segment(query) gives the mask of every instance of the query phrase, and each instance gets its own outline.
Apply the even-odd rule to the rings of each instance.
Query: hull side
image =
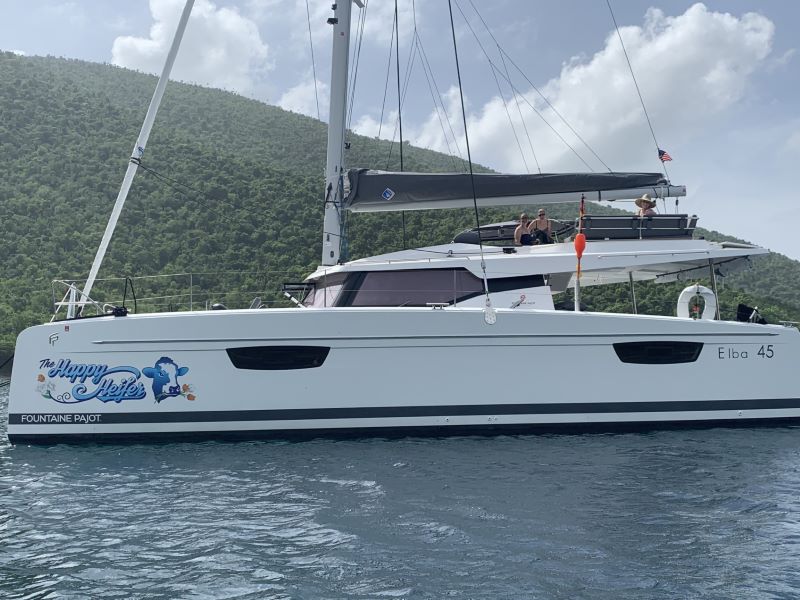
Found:
[[[800,332],[791,328],[658,317],[541,311],[499,311],[497,324],[485,325],[481,310],[377,309],[280,309],[113,317],[56,323],[29,328],[19,336],[10,392],[8,435],[12,442],[92,439],[293,436],[297,435],[431,433],[599,428],[781,421],[800,418],[800,393],[792,375],[800,357]],[[696,360],[667,364],[623,363],[613,345],[654,342],[702,344]],[[260,349],[237,365],[229,349]],[[314,351],[328,349],[320,364]]]

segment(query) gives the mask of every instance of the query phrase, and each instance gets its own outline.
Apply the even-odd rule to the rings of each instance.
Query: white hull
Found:
[[[480,310],[466,308],[438,310],[418,308],[337,309],[287,309],[158,314],[65,321],[28,328],[18,338],[10,391],[8,438],[15,442],[157,436],[176,439],[187,435],[282,435],[326,431],[362,433],[376,429],[393,434],[429,427],[437,433],[474,428],[489,429],[716,421],[739,421],[800,418],[800,387],[792,375],[800,357],[800,332],[793,328],[663,317],[500,309],[496,325],[487,325]],[[321,365],[277,370],[237,369],[225,349],[255,347],[331,348]],[[684,342],[704,344],[696,360],[674,364],[637,364],[622,362],[612,344],[637,342]],[[154,369],[163,368],[168,374],[157,403]],[[298,361],[308,360],[305,349],[269,354],[267,363],[296,352]]]

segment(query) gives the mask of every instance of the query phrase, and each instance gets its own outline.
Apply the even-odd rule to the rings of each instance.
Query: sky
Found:
[[[800,145],[800,72],[796,31],[800,23],[800,2],[777,0],[709,0],[703,3],[680,0],[609,0],[652,126],[651,132],[606,0],[493,0],[452,0],[472,160],[506,173],[581,171],[661,171],[654,139],[674,160],[665,164],[671,183],[688,186],[688,196],[680,200],[680,211],[700,215],[700,226],[721,231],[800,259],[800,235],[792,187]],[[327,121],[331,39],[330,0],[197,0],[173,73],[175,79],[228,90]],[[50,55],[106,63],[158,74],[185,0],[0,0],[0,49],[27,55]],[[403,138],[422,147],[467,156],[447,1],[398,0],[401,80],[407,83],[402,106]],[[395,4],[390,0],[369,0],[365,9],[353,8],[353,41],[359,40],[359,19],[364,19],[349,126],[358,133],[390,139],[397,136],[398,98],[395,67],[387,74]]]

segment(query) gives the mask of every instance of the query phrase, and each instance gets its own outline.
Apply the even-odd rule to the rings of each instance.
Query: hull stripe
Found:
[[[752,331],[694,332],[689,330],[676,332],[600,333],[591,334],[583,333],[537,333],[481,334],[467,335],[463,334],[445,335],[393,335],[351,336],[311,336],[235,338],[203,338],[103,339],[93,340],[91,344],[106,345],[144,345],[155,344],[161,346],[194,343],[212,343],[229,344],[233,343],[318,342],[333,343],[341,341],[371,342],[387,340],[395,340],[423,342],[446,340],[463,340],[472,344],[477,340],[484,342],[496,340],[538,340],[563,339],[600,340],[624,338],[719,338],[742,337],[746,338],[773,337],[781,334],[774,331],[761,329]],[[383,349],[387,346],[376,346]]]
[[[527,415],[630,413],[722,411],[727,410],[755,410],[800,409],[800,398],[778,399],[715,400],[703,401],[613,402],[513,404],[446,405],[330,408],[251,410],[206,411],[137,412],[114,413],[110,412],[52,413],[9,413],[9,425],[55,425],[92,423],[97,424],[125,424],[256,421],[389,418],[404,417],[449,417],[487,415]]]

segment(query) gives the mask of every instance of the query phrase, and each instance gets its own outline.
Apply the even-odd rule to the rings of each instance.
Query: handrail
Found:
[[[104,312],[101,304],[83,293],[76,285],[76,282],[64,280],[53,280],[51,284],[53,292],[53,297],[55,300],[55,290],[57,284],[65,285],[67,289],[60,302],[53,302],[54,310],[51,318],[51,322],[55,320],[60,307],[67,307],[67,319],[71,319],[77,317],[86,305],[91,305],[100,313]],[[79,294],[82,299],[78,300]]]
[[[104,307],[125,307],[130,295],[133,299],[133,312],[159,312],[166,309],[182,311],[207,308],[210,304],[221,301],[229,305],[247,307],[254,297],[263,297],[263,306],[285,306],[289,303],[281,293],[282,282],[303,280],[307,273],[296,270],[243,270],[239,271],[212,271],[98,278],[91,298],[82,302],[81,279],[56,279],[51,282],[54,309],[51,321],[58,318],[62,308],[67,308],[67,320],[79,316],[84,305],[93,306],[99,316],[107,313]],[[58,288],[66,286],[66,292],[59,298]]]
[[[122,304],[124,308],[127,295],[128,284],[130,283],[131,291],[133,297],[134,303],[134,313],[138,312],[137,311],[137,301],[134,287],[132,279],[129,277],[125,277],[125,288],[123,294],[123,300]]]

